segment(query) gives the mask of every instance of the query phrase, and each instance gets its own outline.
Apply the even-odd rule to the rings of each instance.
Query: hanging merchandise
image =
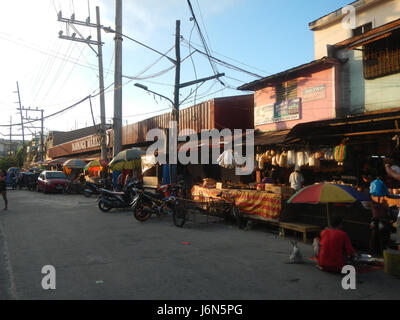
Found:
[[[311,167],[321,168],[320,167],[320,154],[321,153],[317,152],[315,153],[310,156],[309,165]]]
[[[281,155],[278,151],[275,156],[275,162],[276,164],[274,165],[279,166],[279,163]]]
[[[297,158],[296,165],[300,167],[304,166],[305,164],[305,159],[304,161],[305,154],[304,150],[300,150],[302,151],[297,152]]]
[[[315,159],[319,159],[319,160],[323,158],[324,158],[324,153],[321,151],[317,151],[314,155]]]
[[[295,166],[296,162],[296,154],[294,150],[289,150],[287,154],[287,165],[288,167],[292,167]]]
[[[281,168],[286,168],[288,165],[288,153],[285,151],[283,151],[280,157],[279,162],[280,163],[278,163]]]
[[[272,166],[276,166],[277,165],[276,156],[273,156],[272,159]]]
[[[312,154],[310,157],[309,161],[309,165],[310,167],[314,167],[315,165],[315,154]]]
[[[224,168],[231,169],[235,167],[234,157],[233,152],[232,150],[226,150],[218,157],[217,162],[220,166]]]
[[[334,160],[338,162],[338,165],[343,165],[343,162],[346,158],[347,147],[343,144],[340,144],[334,148]]]
[[[272,154],[271,150],[267,150],[265,154],[266,159],[267,160],[265,161],[270,163],[272,160]]]
[[[309,165],[310,159],[312,155],[312,152],[308,150],[306,152],[305,150],[304,157],[304,165],[307,166]]]
[[[264,164],[263,160],[264,154],[257,154],[256,157],[257,166],[258,170],[263,170],[264,168]]]

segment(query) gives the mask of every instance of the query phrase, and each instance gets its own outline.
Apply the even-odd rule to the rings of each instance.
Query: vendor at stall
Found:
[[[386,171],[389,176],[399,181],[400,181],[400,172],[398,172],[396,167],[393,166],[393,160],[389,158],[388,158],[384,160],[385,168]],[[400,249],[400,210],[399,212],[397,222],[396,242],[398,246],[399,251]]]

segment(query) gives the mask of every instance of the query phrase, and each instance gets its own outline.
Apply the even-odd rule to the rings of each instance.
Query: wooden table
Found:
[[[291,230],[303,233],[303,242],[307,244],[307,232],[311,232],[316,233],[321,231],[321,228],[318,226],[311,225],[299,223],[281,222],[279,223],[280,233],[284,238],[285,234],[285,229]]]

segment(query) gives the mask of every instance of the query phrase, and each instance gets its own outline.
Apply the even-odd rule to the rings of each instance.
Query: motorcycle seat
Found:
[[[124,192],[120,192],[110,191],[106,189],[101,189],[102,193],[108,194],[111,195],[122,195],[126,194]]]
[[[164,198],[163,195],[162,195],[158,193],[144,192],[144,194],[150,197],[160,200]]]

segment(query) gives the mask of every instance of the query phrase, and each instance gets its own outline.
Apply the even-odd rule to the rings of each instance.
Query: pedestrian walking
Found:
[[[4,203],[5,201],[5,206],[4,210],[7,210],[8,208],[8,203],[6,185],[7,185],[6,181],[7,177],[7,173],[5,170],[1,170],[0,173],[0,191],[3,197]]]

